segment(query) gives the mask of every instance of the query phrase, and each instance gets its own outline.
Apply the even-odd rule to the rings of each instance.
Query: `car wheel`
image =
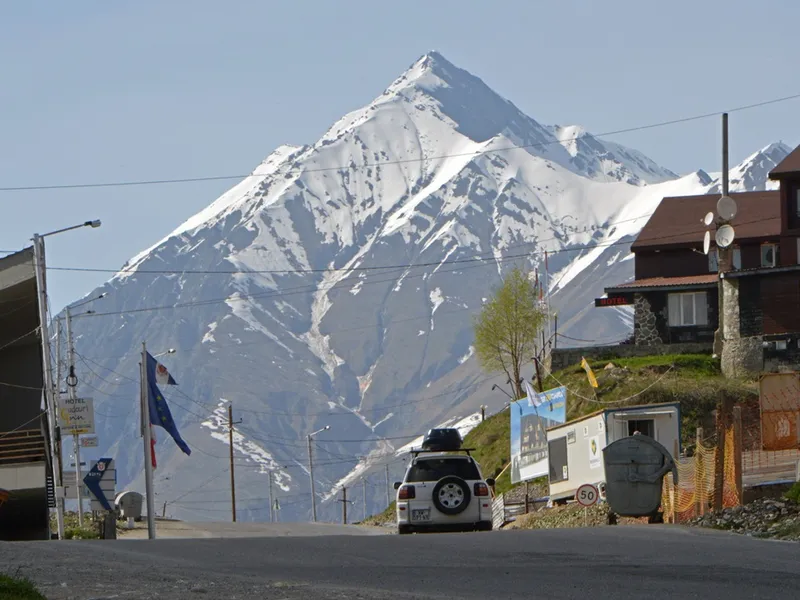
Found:
[[[399,525],[398,528],[398,534],[400,535],[404,535],[411,534],[412,532],[411,527],[408,525]]]
[[[457,515],[464,511],[468,506],[471,499],[471,495],[469,487],[463,479],[455,476],[448,476],[439,480],[433,489],[433,503],[437,510],[442,513],[448,515]]]

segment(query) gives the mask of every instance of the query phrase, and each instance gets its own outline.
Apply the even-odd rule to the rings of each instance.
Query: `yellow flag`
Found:
[[[582,368],[586,371],[588,380],[590,384],[593,388],[597,388],[598,384],[597,380],[589,364],[586,359],[582,357],[581,364]]]

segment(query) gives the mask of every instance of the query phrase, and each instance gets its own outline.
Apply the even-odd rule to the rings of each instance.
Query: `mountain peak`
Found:
[[[417,88],[430,92],[439,87],[448,87],[463,88],[471,85],[486,86],[481,80],[470,73],[456,66],[436,50],[431,50],[419,58],[387,88],[385,95],[401,92],[410,88]]]

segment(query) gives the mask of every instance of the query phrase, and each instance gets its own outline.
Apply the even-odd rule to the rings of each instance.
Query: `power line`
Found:
[[[270,175],[298,173],[307,173],[341,171],[355,171],[365,169],[470,156],[476,157],[488,154],[524,149],[534,149],[576,140],[577,136],[569,140],[556,139],[546,142],[502,147],[470,152],[454,153],[378,162],[357,165],[353,164],[344,166],[309,168],[305,169],[293,168],[273,171]],[[250,173],[245,175],[226,175],[140,180],[42,185],[10,186],[0,187],[0,192],[6,192],[100,188],[192,183],[231,180],[241,180],[256,177],[269,177],[259,174]],[[784,102],[800,98],[799,93],[724,110],[706,113],[604,132],[593,136],[599,138],[685,123],[718,116],[724,113],[732,113]]]
[[[114,316],[190,307],[203,306],[238,301],[266,298],[283,297],[322,291],[328,291],[355,285],[352,281],[346,279],[326,287],[308,285],[291,288],[282,291],[278,290],[248,294],[239,293],[220,298],[133,309],[82,314],[74,318],[95,318],[105,316]],[[488,257],[478,260],[485,261],[493,261],[452,269],[442,269],[438,273],[448,273],[489,266],[496,266],[496,263],[523,258],[529,258],[539,255],[544,255],[545,251],[539,251],[505,256],[501,258]],[[624,239],[612,242],[603,242],[592,245],[578,245],[546,252],[550,256],[570,252],[576,252],[601,248],[607,248],[631,244],[629,240]],[[428,273],[421,273],[410,275],[404,274],[397,278],[373,280],[358,279],[357,283],[364,285],[373,285],[383,283],[398,282],[401,276],[404,280],[425,277]],[[655,240],[667,240],[675,238],[676,234],[649,237],[648,242]],[[747,221],[740,222],[738,225],[774,220],[771,216]],[[703,233],[708,228],[703,228],[687,232],[681,232],[682,236],[688,233]],[[448,262],[436,263],[439,264],[448,264]]]
[[[121,274],[177,274],[181,275],[194,274],[208,275],[213,274],[307,274],[344,272],[393,271],[424,267],[437,266],[444,264],[460,264],[495,259],[493,251],[486,251],[476,257],[423,263],[402,263],[394,265],[341,267],[337,268],[297,269],[218,269],[180,270],[156,269],[144,269],[132,268],[128,270],[122,269],[109,269],[85,267],[56,267],[48,266],[46,270],[77,272],[95,272]],[[650,217],[654,213],[649,213],[635,217],[616,221],[597,227],[592,231],[611,229],[620,224],[631,222]],[[562,240],[561,235],[508,246],[504,249],[520,248],[525,246],[540,245],[544,242]]]

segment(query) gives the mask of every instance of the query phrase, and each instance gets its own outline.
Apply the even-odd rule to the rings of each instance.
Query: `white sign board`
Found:
[[[63,396],[60,400],[59,415],[59,423],[62,434],[68,435],[91,434],[95,433],[93,398],[79,398],[71,399]]]
[[[84,481],[87,485],[91,502],[91,510],[98,511],[108,510],[104,504],[113,508],[115,503],[116,493],[116,472],[115,461],[112,459],[101,459],[98,461],[93,461],[87,477],[95,473],[99,475],[93,483],[87,482],[85,477]],[[97,496],[102,493],[102,499]]]
[[[63,481],[64,497],[68,499],[78,499],[76,480],[76,474],[74,470],[70,471],[64,471],[63,476]],[[83,479],[87,472],[82,470],[78,480],[82,486],[81,493],[83,498],[89,498],[89,492],[88,487],[84,484]]]
[[[575,497],[578,503],[585,507],[591,506],[597,503],[599,499],[599,493],[596,486],[589,484],[584,484],[577,489]]]
[[[86,437],[80,437],[80,446],[84,448],[93,448],[98,447],[98,436],[88,436]]]

